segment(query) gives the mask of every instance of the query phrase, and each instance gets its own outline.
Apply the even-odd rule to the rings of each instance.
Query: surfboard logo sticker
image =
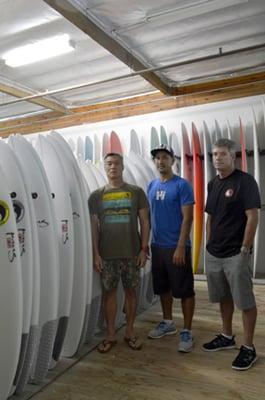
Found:
[[[18,236],[20,248],[20,256],[22,256],[25,252],[26,254],[25,241],[25,235],[26,229],[22,228],[19,228],[18,231]]]
[[[16,219],[16,223],[18,223],[23,219],[25,212],[24,206],[23,205],[20,201],[16,200],[12,200],[14,212],[15,212]]]
[[[48,225],[49,227],[49,222],[44,219],[42,220],[37,221],[38,227],[43,228],[47,227]]]
[[[77,219],[80,218],[80,214],[78,212],[74,211],[73,214],[73,219]]]
[[[9,217],[10,213],[10,211],[7,203],[1,200],[0,201],[0,225],[2,225],[6,223]]]
[[[65,219],[61,221],[62,238],[62,243],[65,244],[66,244],[66,243],[69,239],[68,222],[68,221],[69,220]]]
[[[228,189],[227,191],[226,189],[225,196],[227,198],[231,198],[232,197],[234,193],[233,189]]]
[[[8,258],[11,263],[13,262],[17,255],[16,256],[15,242],[14,237],[15,239],[15,233],[13,232],[10,232],[6,233],[6,241],[8,252]]]

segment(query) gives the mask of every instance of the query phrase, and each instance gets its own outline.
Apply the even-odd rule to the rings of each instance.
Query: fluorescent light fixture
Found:
[[[11,67],[17,67],[33,63],[50,58],[65,54],[74,50],[74,47],[69,38],[69,34],[64,34],[56,36],[46,39],[40,40],[34,43],[28,44],[24,46],[19,47],[9,51],[1,57],[5,60],[5,64]]]

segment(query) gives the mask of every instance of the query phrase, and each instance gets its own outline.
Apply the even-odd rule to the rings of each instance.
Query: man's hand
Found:
[[[137,265],[139,268],[143,268],[145,265],[148,258],[148,256],[146,252],[142,250],[141,250],[139,254],[138,253],[137,261]]]
[[[100,273],[102,272],[102,259],[100,255],[99,254],[93,257],[93,266],[96,271]]]
[[[178,266],[185,266],[185,246],[177,246],[177,247],[173,255],[173,263]]]

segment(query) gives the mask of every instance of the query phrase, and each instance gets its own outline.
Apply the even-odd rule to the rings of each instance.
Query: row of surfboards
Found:
[[[148,182],[158,176],[150,155],[150,149],[162,143],[171,145],[176,155],[175,172],[190,181],[193,186],[195,199],[192,243],[194,272],[204,272],[204,214],[203,210],[207,183],[215,174],[211,162],[211,144],[221,136],[233,137],[233,129],[229,128],[224,135],[216,123],[216,130],[210,133],[205,122],[203,131],[198,132],[195,123],[188,132],[183,123],[181,132],[168,134],[162,126],[159,135],[155,127],[151,128],[147,153],[141,141],[142,137],[133,130],[130,134],[130,149],[126,152],[121,137],[114,132],[108,135],[80,138],[76,142],[70,137],[67,142],[56,132],[45,137],[40,135],[31,143],[20,135],[10,136],[7,141],[0,140],[0,313],[2,323],[0,349],[0,399],[4,400],[13,393],[22,394],[28,382],[38,383],[44,380],[49,369],[56,365],[60,357],[72,357],[83,344],[90,341],[98,329],[104,327],[101,311],[101,288],[98,275],[93,271],[91,237],[87,200],[90,192],[105,184],[106,180],[102,158],[109,151],[123,153],[125,165],[124,176],[125,181],[139,185],[145,190]],[[261,188],[264,180],[262,164],[264,160],[260,152],[256,121],[253,113],[252,139],[253,145],[253,156],[246,156],[244,128],[240,120],[240,142],[241,153],[237,161],[238,167],[253,174]],[[138,296],[139,312],[153,303],[150,261],[142,273]],[[253,273],[262,272],[263,249],[259,239],[263,233],[264,220],[261,220],[255,243]],[[119,308],[117,318],[117,326],[123,322],[123,290],[119,287]]]
[[[49,369],[54,367],[61,357],[72,357],[85,343],[89,343],[98,329],[104,327],[101,311],[101,287],[98,274],[93,271],[90,221],[87,200],[91,191],[106,183],[103,173],[91,163],[78,162],[66,141],[57,132],[46,137],[39,135],[33,146],[30,142],[20,135],[10,136],[7,141],[0,140],[0,308],[1,331],[0,352],[0,399],[4,400],[14,393],[19,394],[24,391],[28,382],[37,384],[42,382],[47,375]],[[138,311],[145,309],[153,302],[153,295],[149,264],[142,274],[138,295]],[[135,169],[133,161],[127,173],[134,182],[140,180],[145,187],[150,176],[145,181],[140,170]],[[123,291],[119,286],[120,307],[117,317],[117,327],[123,322],[122,301]]]
[[[212,144],[221,137],[230,138],[236,142],[238,151],[236,161],[236,167],[242,170],[253,174],[262,192],[262,209],[260,221],[255,238],[253,264],[253,277],[265,273],[262,262],[263,250],[260,244],[260,238],[264,233],[264,205],[265,199],[262,190],[262,182],[264,178],[262,174],[264,159],[259,145],[260,133],[257,125],[255,113],[251,109],[252,128],[248,134],[239,116],[237,136],[227,120],[226,129],[222,129],[216,119],[214,130],[210,131],[206,123],[202,123],[203,128],[199,131],[193,121],[189,131],[182,122],[180,132],[167,133],[164,127],[160,125],[160,133],[156,128],[152,127],[148,138],[131,129],[129,141],[127,139],[127,150],[124,141],[124,136],[120,135],[113,131],[109,135],[105,132],[101,138],[95,134],[93,140],[90,135],[84,138],[79,137],[75,143],[72,137],[67,139],[77,158],[92,162],[97,166],[103,155],[110,150],[110,143],[115,145],[118,152],[126,154],[125,162],[138,156],[138,165],[144,171],[147,163],[154,176],[158,176],[150,157],[150,150],[162,143],[172,147],[176,156],[174,167],[174,172],[189,181],[193,187],[195,200],[194,209],[194,217],[192,233],[192,261],[194,273],[205,273],[204,259],[205,255],[205,227],[206,219],[204,213],[204,207],[207,194],[207,183],[216,175],[211,160],[211,152]],[[252,152],[247,149],[246,143],[251,143]],[[130,182],[130,177],[125,178]]]

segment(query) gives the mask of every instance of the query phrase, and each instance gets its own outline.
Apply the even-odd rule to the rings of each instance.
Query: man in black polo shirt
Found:
[[[232,331],[232,320],[234,309],[234,303],[242,312],[243,327],[244,333],[243,342],[238,355],[232,363],[232,368],[238,370],[245,370],[251,367],[257,359],[256,351],[253,344],[253,340],[257,311],[252,285],[251,272],[249,266],[251,252],[258,221],[258,210],[261,206],[258,185],[252,176],[235,168],[235,143],[228,139],[219,139],[214,145],[212,151],[213,163],[218,175],[208,184],[208,196],[205,210],[208,214],[206,228],[207,236],[206,271],[210,302],[219,302],[223,325],[222,332],[211,341],[203,345],[203,351],[214,351],[235,348],[235,340]]]

